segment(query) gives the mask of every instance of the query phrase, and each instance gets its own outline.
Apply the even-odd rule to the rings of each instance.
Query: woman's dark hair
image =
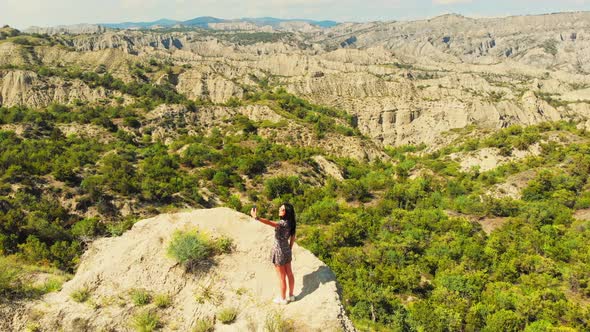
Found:
[[[289,203],[282,203],[285,208],[285,214],[282,218],[287,221],[287,225],[289,226],[290,234],[291,236],[296,234],[296,221],[294,207]]]

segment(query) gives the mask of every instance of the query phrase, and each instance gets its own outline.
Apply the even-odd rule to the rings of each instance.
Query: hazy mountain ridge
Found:
[[[270,17],[230,19],[224,19],[208,16],[204,16],[182,21],[164,18],[153,21],[143,22],[100,23],[68,25],[49,27],[30,27],[24,30],[30,33],[46,33],[50,34],[69,33],[98,33],[103,32],[108,29],[143,29],[166,28],[202,28],[204,29],[215,28],[222,24],[229,25],[250,24],[255,28],[268,28],[282,30],[284,25],[290,25],[290,23],[306,23],[321,28],[328,28],[336,26],[341,23],[335,21],[325,20],[320,21],[307,19],[286,19]]]

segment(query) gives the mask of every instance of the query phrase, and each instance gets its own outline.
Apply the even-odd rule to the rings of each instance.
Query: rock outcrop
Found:
[[[100,25],[92,24],[76,24],[74,25],[65,25],[50,27],[38,27],[34,26],[26,29],[25,32],[30,33],[47,34],[51,35],[58,34],[87,34],[102,33],[107,31],[107,28]]]
[[[113,97],[121,96],[122,94],[100,88],[91,88],[83,82],[79,80],[74,80],[68,81],[57,77],[43,78],[33,72],[29,71],[15,70],[17,71],[0,71],[0,104],[6,106],[22,105],[32,107],[43,107],[53,103],[71,104],[76,101],[98,102]]]
[[[128,330],[133,316],[139,312],[150,309],[156,311],[161,318],[163,330],[192,331],[198,319],[213,317],[223,307],[233,307],[238,309],[237,320],[229,326],[217,321],[215,331],[262,331],[269,316],[277,312],[294,323],[297,331],[353,331],[354,329],[346,317],[340,302],[335,278],[330,269],[308,251],[295,244],[293,266],[295,276],[297,300],[285,306],[273,304],[272,300],[277,291],[276,273],[269,259],[269,252],[274,239],[273,229],[247,216],[226,208],[218,208],[162,215],[136,223],[131,230],[117,238],[105,238],[94,241],[84,255],[75,277],[65,284],[60,292],[50,294],[28,307],[28,314],[14,318],[13,328],[17,331],[36,319],[43,331],[85,331]],[[214,237],[223,236],[231,238],[235,247],[231,253],[215,257],[211,265],[198,271],[188,272],[167,255],[167,245],[176,230],[190,230],[196,228]],[[135,306],[130,298],[129,292],[134,289],[143,289],[156,294],[169,294],[172,304],[166,309],[156,309],[153,304],[143,307]],[[82,288],[90,290],[90,299],[83,303],[75,302],[69,295]],[[198,302],[196,298],[203,292],[213,295],[216,300]]]

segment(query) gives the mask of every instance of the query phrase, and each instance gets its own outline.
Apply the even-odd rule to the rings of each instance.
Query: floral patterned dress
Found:
[[[291,262],[292,258],[292,252],[289,244],[290,230],[288,224],[286,220],[280,220],[275,228],[275,241],[271,253],[271,260],[274,265],[284,265]]]

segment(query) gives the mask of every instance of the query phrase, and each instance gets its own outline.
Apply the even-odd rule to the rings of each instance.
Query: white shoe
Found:
[[[272,301],[277,304],[284,305],[288,304],[288,301],[285,299],[283,299],[279,297],[276,298]]]
[[[290,302],[294,302],[296,299],[294,295],[290,295],[292,296],[289,296],[288,301]]]

